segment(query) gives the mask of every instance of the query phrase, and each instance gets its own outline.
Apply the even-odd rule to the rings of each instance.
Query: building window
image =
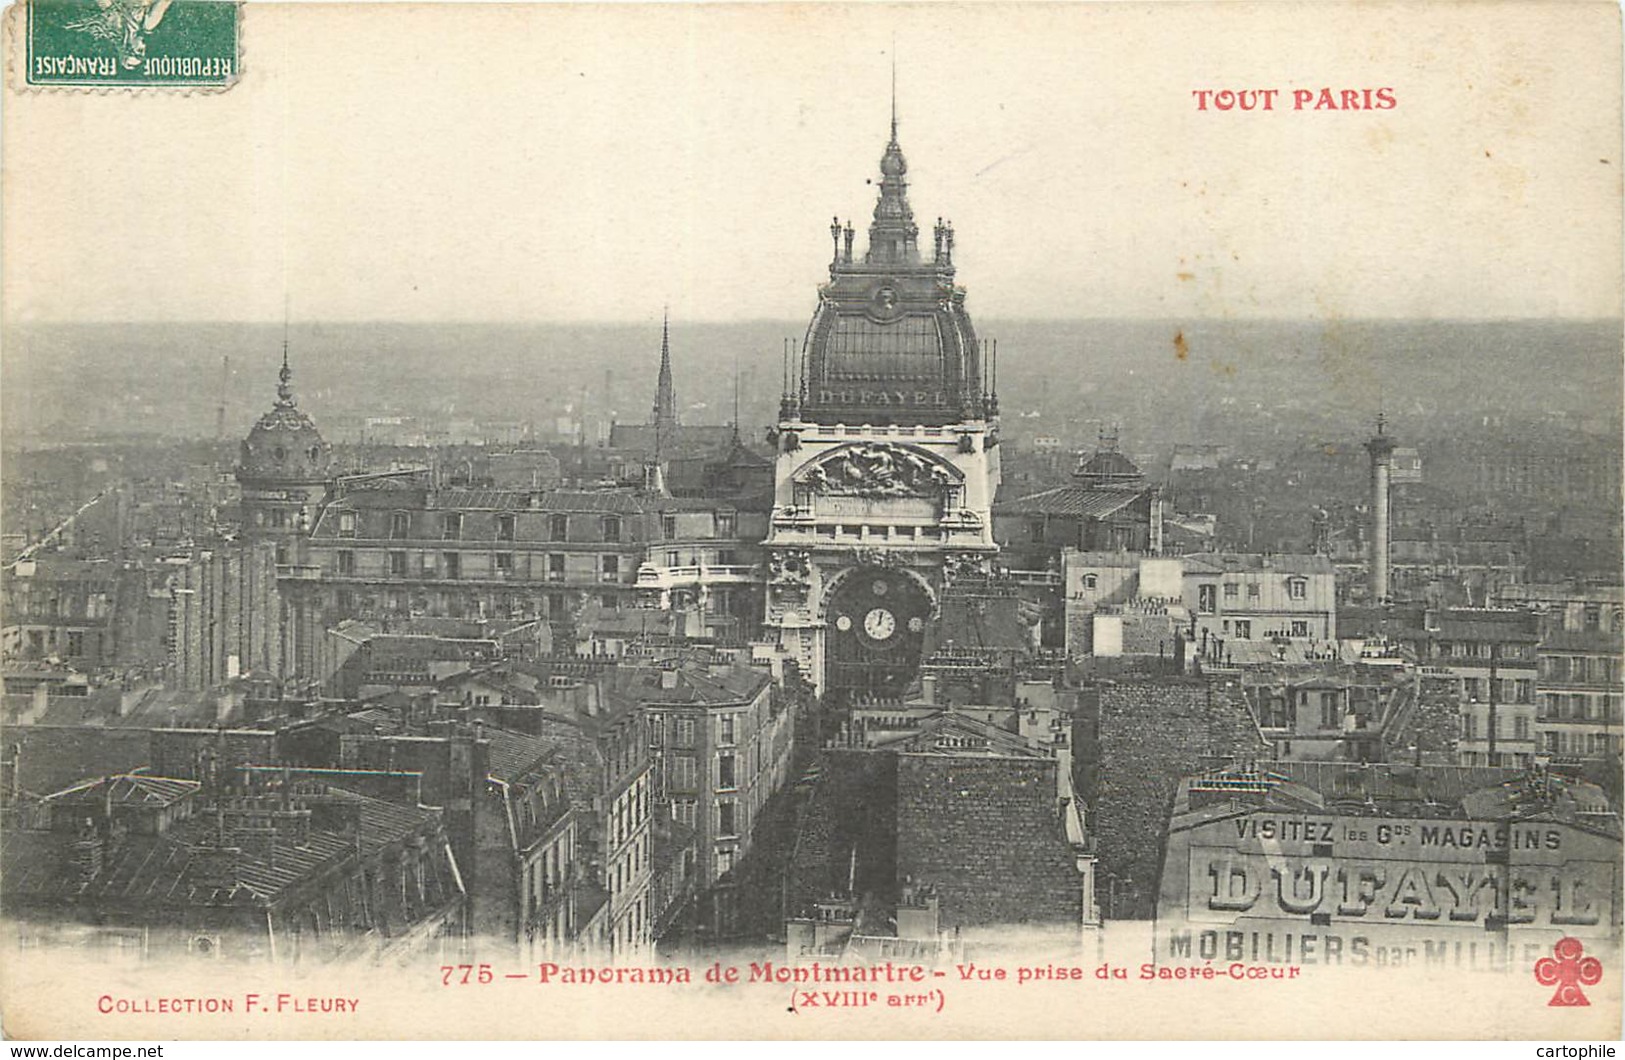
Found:
[[[1293,620],[1291,623],[1291,637],[1301,639],[1309,637],[1309,623],[1305,620]]]
[[[515,541],[516,517],[511,514],[501,514],[496,517],[496,538],[500,541]]]
[[[498,552],[493,555],[494,568],[499,575],[504,576],[511,575],[514,569],[514,553]]]
[[[70,657],[79,657],[84,654],[83,645],[83,631],[72,630],[67,632],[67,644],[65,654]]]
[[[697,786],[697,760],[693,755],[685,754],[676,754],[671,757],[672,769],[671,773],[673,790],[694,791]]]
[[[674,745],[681,748],[691,748],[694,746],[695,728],[693,718],[677,718],[675,725]]]
[[[549,536],[551,540],[558,541],[568,540],[569,519],[567,515],[561,514],[556,514],[549,517]]]
[[[679,553],[675,550],[669,550],[665,552],[666,564],[667,568],[675,568],[681,566]]]
[[[1216,610],[1216,588],[1213,583],[1198,585],[1198,613],[1211,614]]]
[[[410,538],[410,512],[391,512],[389,538],[398,540]]]
[[[718,755],[717,763],[718,767],[717,780],[717,789],[726,790],[737,787],[736,766],[736,756],[732,753],[723,753]]]
[[[404,577],[408,574],[408,557],[405,551],[390,551],[389,556],[389,572],[391,576]]]
[[[696,827],[697,817],[697,804],[695,800],[689,799],[678,799],[673,802],[674,818],[679,822],[691,828]]]
[[[719,745],[726,746],[733,746],[736,742],[736,715],[728,714],[719,717]]]
[[[736,513],[730,511],[716,512],[716,535],[720,538],[733,538],[736,534]]]
[[[1465,739],[1472,740],[1477,739],[1477,717],[1471,714],[1463,716],[1463,735]]]
[[[718,836],[734,836],[738,834],[737,825],[736,803],[732,800],[723,800],[718,803]]]
[[[1251,639],[1251,620],[1236,620],[1234,628],[1235,635],[1238,639],[1247,640]]]
[[[677,526],[677,520],[675,515],[664,515],[662,518],[662,533],[665,540],[674,540],[678,537]]]
[[[355,561],[355,553],[350,550],[340,550],[336,553],[337,563],[337,572],[341,575],[354,575],[356,566]]]
[[[1288,592],[1289,598],[1296,600],[1304,600],[1307,596],[1307,580],[1300,578],[1293,578],[1288,580]]]
[[[1521,715],[1514,717],[1514,739],[1522,741],[1530,739],[1530,723],[1528,717]]]
[[[1247,585],[1247,595],[1249,599],[1257,599],[1260,595],[1260,587],[1258,583],[1250,581]]]
[[[1091,573],[1082,574],[1081,584],[1083,589],[1088,590],[1093,590],[1097,588],[1098,584],[1098,575]]]
[[[1237,583],[1229,582],[1223,585],[1223,595],[1226,600],[1231,600],[1239,597],[1239,586]]]
[[[1338,697],[1335,692],[1322,692],[1320,696],[1321,716],[1321,729],[1334,729],[1340,727],[1341,721],[1341,713],[1339,709]]]
[[[605,516],[602,521],[602,528],[603,540],[607,542],[616,542],[621,540],[622,530],[620,516]]]
[[[612,582],[618,580],[620,571],[620,556],[615,554],[607,554],[601,557],[601,581]]]
[[[564,581],[566,576],[566,558],[564,554],[553,553],[547,556],[547,577],[549,581]]]
[[[455,552],[445,552],[443,556],[444,576],[449,579],[455,579],[460,577],[460,554]]]
[[[356,533],[356,514],[352,511],[344,511],[339,513],[338,520],[338,532],[340,537],[354,537]]]
[[[462,514],[458,512],[448,512],[443,515],[443,532],[442,536],[444,540],[459,540],[462,535]]]
[[[1543,695],[1540,713],[1540,718],[1555,720],[1561,718],[1561,696],[1549,693]]]
[[[1029,521],[1029,529],[1031,541],[1035,543],[1043,543],[1045,540],[1045,522],[1041,519],[1034,519]]]

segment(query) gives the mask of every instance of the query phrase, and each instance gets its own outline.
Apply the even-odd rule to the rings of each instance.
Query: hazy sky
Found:
[[[1602,5],[1292,6],[609,7],[248,5],[243,28],[245,80],[223,95],[5,94],[5,312],[9,320],[281,320],[286,302],[296,320],[654,320],[668,301],[677,319],[799,318],[809,314],[829,258],[832,213],[866,229],[886,130],[894,35],[902,138],[923,245],[938,214],[954,220],[960,276],[978,316],[1609,316],[1621,312],[1620,72],[1617,7]],[[1397,107],[1379,112],[1292,111],[1292,89],[1392,88]],[[1277,88],[1273,112],[1198,112],[1195,89]]]

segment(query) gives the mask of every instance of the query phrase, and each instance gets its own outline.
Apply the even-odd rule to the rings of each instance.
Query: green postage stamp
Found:
[[[234,82],[240,73],[240,5],[234,0],[28,0],[26,8],[26,83],[32,86],[226,88]]]

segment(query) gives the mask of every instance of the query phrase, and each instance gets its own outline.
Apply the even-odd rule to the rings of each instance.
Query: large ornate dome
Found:
[[[236,476],[240,482],[258,484],[319,484],[326,480],[332,464],[332,451],[309,416],[299,410],[291,386],[292,372],[284,352],[276,403],[255,424],[243,442]]]

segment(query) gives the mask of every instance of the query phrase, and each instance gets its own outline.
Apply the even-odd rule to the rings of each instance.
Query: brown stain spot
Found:
[[[1189,281],[1194,280],[1194,273],[1187,271],[1181,271],[1176,273],[1177,278],[1182,281]]]
[[[1328,444],[1322,448],[1326,456],[1334,456],[1338,455],[1338,449],[1336,445]]]
[[[1483,155],[1487,158],[1492,158],[1492,154],[1489,150],[1485,150]]]
[[[1173,341],[1176,359],[1180,361],[1187,361],[1189,354],[1189,347],[1181,329],[1177,331]]]

